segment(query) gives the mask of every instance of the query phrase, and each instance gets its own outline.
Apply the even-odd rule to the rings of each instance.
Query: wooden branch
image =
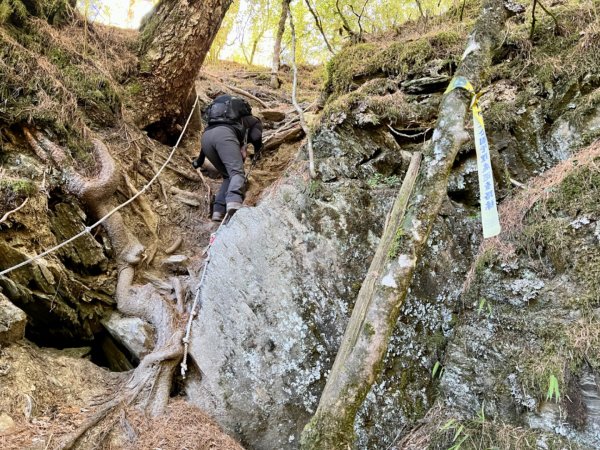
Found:
[[[12,210],[7,212],[0,220],[0,224],[1,224],[7,220],[10,215],[17,212],[24,207],[27,203],[29,199],[29,197],[27,197],[21,204],[21,205],[16,208]]]
[[[264,146],[262,151],[268,152],[278,147],[284,143],[289,142],[294,142],[299,140],[306,134],[299,123],[296,126],[282,133],[279,133],[269,136],[269,139],[264,141]]]
[[[420,168],[414,192],[410,193],[410,181],[413,177],[414,163],[406,176],[407,182],[401,190],[392,215],[359,296],[333,367],[328,378],[315,415],[304,429],[301,440],[301,450],[343,449],[352,448],[356,415],[374,382],[378,379],[389,341],[411,284],[414,272],[442,204],[447,197],[448,180],[455,159],[461,146],[469,137],[464,127],[470,103],[470,96],[458,88],[443,96],[435,131],[424,157],[424,163]],[[484,0],[481,14],[469,38],[465,53],[455,75],[467,78],[479,90],[492,61],[493,52],[502,40],[502,32],[510,11],[504,8],[504,0]],[[404,203],[409,205],[404,215],[401,207]]]
[[[209,78],[212,78],[220,83],[226,88],[238,94],[246,97],[259,103],[261,107],[266,108],[270,107],[263,101],[257,97],[247,91],[237,87],[228,84],[218,77],[203,71],[203,75]]]
[[[290,29],[292,37],[292,60],[293,74],[292,97],[292,102],[299,116],[301,126],[307,138],[307,146],[309,161],[309,173],[311,178],[316,178],[316,173],[314,161],[314,154],[312,142],[312,134],[310,129],[306,122],[303,111],[296,99],[298,77],[297,73],[296,54],[296,35],[292,12],[290,9],[289,13]]]
[[[551,17],[555,23],[555,32],[558,36],[558,34],[562,34],[563,30],[558,21],[556,15],[551,12],[550,10],[545,7],[543,3],[539,0],[537,0],[537,4],[541,7],[543,11]]]
[[[345,16],[343,14],[339,5],[339,0],[336,0],[336,9],[337,13],[341,19],[342,21],[342,28],[348,33],[351,38],[355,38],[357,37],[357,33],[351,28],[349,23]]]
[[[168,247],[165,251],[166,254],[169,255],[173,254],[181,245],[183,242],[183,238],[180,236],[178,236],[175,240],[172,245]]]
[[[535,29],[536,19],[535,12],[537,4],[537,0],[533,0],[532,11],[532,18],[530,34],[530,40],[533,40],[534,33]]]
[[[334,55],[335,53],[328,40],[323,28],[322,22],[317,12],[316,5],[315,5],[314,9],[310,0],[304,0],[309,10],[315,21],[315,23],[330,53]]]

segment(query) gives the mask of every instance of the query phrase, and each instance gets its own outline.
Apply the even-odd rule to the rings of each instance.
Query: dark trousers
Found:
[[[214,212],[226,212],[226,204],[230,202],[243,202],[244,195],[245,181],[244,165],[240,149],[240,144],[236,134],[232,129],[226,126],[219,126],[205,131],[201,140],[202,151],[213,165],[222,175],[224,180],[216,197],[214,208]]]

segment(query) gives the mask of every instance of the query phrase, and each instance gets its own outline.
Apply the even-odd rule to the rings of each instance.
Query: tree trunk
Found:
[[[321,397],[317,411],[303,431],[301,445],[302,450],[314,449],[325,450],[350,448],[354,439],[354,423],[356,415],[372,385],[378,377],[391,335],[413,277],[413,273],[443,201],[446,197],[448,180],[453,163],[461,146],[470,137],[463,127],[469,106],[470,96],[458,88],[447,94],[441,103],[436,129],[420,170],[415,190],[407,200],[409,207],[404,218],[398,221],[397,228],[385,232],[367,277],[361,289],[339,351]],[[485,0],[481,14],[469,38],[466,51],[455,75],[466,77],[478,90],[482,87],[486,70],[490,67],[493,52],[502,42],[504,25],[510,13],[504,6],[505,0]],[[406,193],[402,189],[399,197]]]
[[[327,47],[330,53],[335,54],[335,53],[328,40],[323,28],[322,22],[316,10],[316,4],[314,8],[313,8],[310,0],[304,0],[309,10],[315,21],[315,23],[322,36]]]
[[[280,66],[280,62],[281,46],[282,39],[285,29],[285,25],[290,8],[290,0],[282,0],[282,9],[277,31],[274,47],[273,54],[271,78],[271,87],[278,90],[280,82],[279,84],[278,74]]]
[[[153,124],[159,124],[167,129],[185,114],[184,108],[189,97],[193,93],[194,82],[211,44],[219,29],[224,16],[233,0],[163,0],[146,22],[142,25],[140,37],[140,54],[139,73],[140,93],[137,97],[138,106],[135,120],[138,126],[145,128]]]

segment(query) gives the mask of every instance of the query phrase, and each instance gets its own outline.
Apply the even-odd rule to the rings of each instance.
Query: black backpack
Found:
[[[223,96],[218,98],[210,104],[207,110],[206,115],[209,125],[225,124],[234,125],[240,124],[242,117],[247,116],[252,114],[252,109],[249,103],[242,98],[230,96]]]

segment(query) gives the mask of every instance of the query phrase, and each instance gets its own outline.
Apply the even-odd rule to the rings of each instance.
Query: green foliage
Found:
[[[433,379],[437,378],[436,377],[437,374],[438,378],[441,378],[444,372],[444,368],[439,361],[436,361],[432,370],[431,377]]]
[[[331,56],[324,39],[307,4],[308,1],[317,17],[327,40],[336,53],[341,50],[352,40],[347,28],[356,36],[363,38],[375,34],[396,31],[407,21],[419,19],[421,14],[416,1],[410,0],[402,0],[391,2],[387,0],[370,0],[366,5],[364,0],[300,0],[291,3],[291,10],[295,20],[298,37],[297,48],[297,59],[300,64],[309,63],[316,64],[326,62]],[[281,0],[238,0],[233,3],[224,20],[222,28],[214,42],[210,52],[209,61],[215,63],[228,45],[231,47],[229,58],[237,62],[271,65],[273,38],[281,13]],[[455,4],[455,0],[420,0],[424,14],[428,21],[450,9]],[[282,60],[289,63],[291,37],[286,27],[283,42]],[[438,42],[440,46],[448,46],[458,36],[451,35],[439,37]]]
[[[26,18],[28,14],[28,10],[24,4],[21,0],[0,0],[0,24],[8,22],[12,15],[13,16],[22,20]]]
[[[488,317],[492,315],[493,309],[491,305],[487,299],[483,297],[481,297],[479,301],[477,313],[481,315],[483,313],[485,313]]]
[[[547,395],[546,396],[546,400],[550,400],[554,399],[558,403],[560,403],[561,397],[558,380],[554,374],[551,374],[549,378]]]
[[[454,433],[451,441],[453,445],[447,449],[449,450],[459,450],[464,442],[471,436],[465,433],[465,426],[458,422],[454,419],[449,419],[440,429],[441,432],[450,430]]]
[[[402,180],[397,175],[385,176],[380,173],[376,173],[370,177],[367,181],[368,185],[373,188],[378,186],[395,187],[399,185]]]

